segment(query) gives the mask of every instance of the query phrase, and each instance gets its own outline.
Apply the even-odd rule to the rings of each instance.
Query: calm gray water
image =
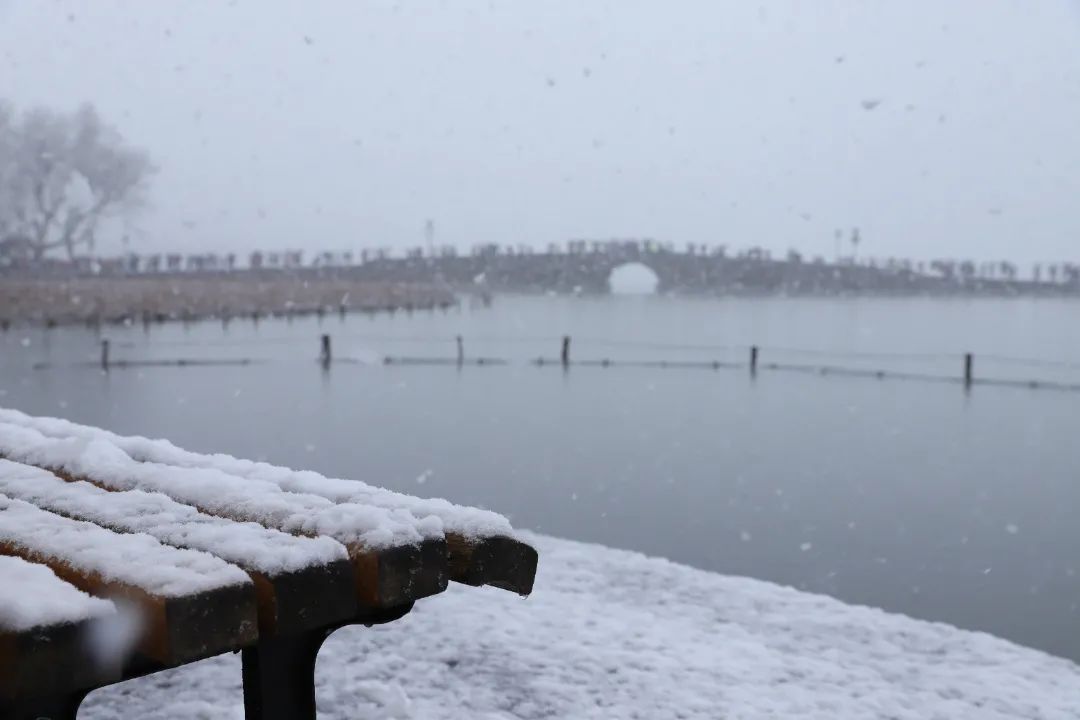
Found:
[[[534,367],[526,361],[539,355],[557,357],[560,335],[571,334],[575,359],[745,361],[747,344],[763,345],[761,361],[852,366],[956,377],[965,351],[975,352],[978,376],[1080,382],[1077,365],[1025,365],[1008,357],[1080,362],[1076,302],[1045,300],[696,300],[653,298],[498,298],[494,307],[426,314],[243,323],[106,329],[115,358],[249,358],[266,361],[252,366],[114,369],[109,373],[72,363],[96,359],[99,336],[88,329],[11,331],[0,336],[0,404],[38,414],[59,415],[123,432],[165,437],[196,450],[229,452],[497,509],[523,528],[655,554],[710,570],[753,576],[921,617],[986,631],[1080,660],[1080,578],[1076,574],[1080,532],[1074,511],[1080,498],[1080,392],[976,385],[969,393],[956,383],[851,377],[763,369],[754,380],[744,368],[717,370],[627,367]],[[383,354],[452,357],[455,333],[464,335],[467,353],[513,361],[498,367],[383,366],[374,362]],[[325,374],[314,361],[320,332],[333,334],[335,353],[372,364],[337,364]]]

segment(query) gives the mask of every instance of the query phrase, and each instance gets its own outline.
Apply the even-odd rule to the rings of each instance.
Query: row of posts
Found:
[[[332,354],[331,335],[323,334],[320,341],[319,361],[325,367],[329,367],[332,361]],[[963,357],[963,382],[966,388],[973,385],[974,353],[965,353]],[[564,336],[562,340],[560,359],[562,366],[568,368],[571,362],[570,354],[571,336]],[[108,339],[102,339],[100,361],[102,370],[108,370],[110,366],[110,343]],[[752,375],[757,375],[759,355],[759,347],[755,345],[749,348],[749,370]],[[461,335],[456,335],[456,360],[459,365],[463,364],[465,359],[463,339]]]
[[[974,373],[975,357],[973,353],[963,353],[963,384],[969,389],[975,379]],[[319,361],[324,367],[328,367],[333,362],[334,356],[329,335],[323,335],[320,341],[319,354]],[[563,349],[558,358],[566,368],[570,367],[570,336],[563,336]],[[752,376],[757,376],[757,361],[759,353],[757,345],[751,345],[750,354],[750,372]],[[102,370],[109,370],[109,342],[106,338],[102,343]],[[457,356],[458,365],[464,364],[465,358],[465,346],[464,341],[460,335],[456,338],[458,351]]]
[[[321,364],[328,368],[332,361],[331,337],[328,333],[321,335],[319,359]],[[973,353],[965,353],[963,357],[963,383],[967,388],[973,384],[974,378],[973,374],[974,358]],[[569,368],[571,361],[570,353],[571,337],[567,335],[562,338],[560,361],[564,368]],[[759,348],[756,344],[749,348],[749,371],[752,376],[756,376],[759,362]],[[455,339],[456,343],[456,360],[458,365],[464,364],[465,358],[463,336],[457,335]],[[109,340],[102,340],[102,369],[108,369],[109,359]]]

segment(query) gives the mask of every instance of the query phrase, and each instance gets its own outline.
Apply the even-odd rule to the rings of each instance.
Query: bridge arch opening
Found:
[[[642,295],[655,294],[659,285],[659,278],[655,272],[645,264],[638,262],[628,262],[613,268],[608,278],[608,287],[611,294],[630,295]]]

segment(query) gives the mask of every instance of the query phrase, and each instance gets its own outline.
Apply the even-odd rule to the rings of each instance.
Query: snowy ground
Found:
[[[320,718],[456,718],[532,718],[645,719],[856,718],[901,720],[1033,718],[1064,720],[1080,718],[1080,666],[985,635],[859,607],[759,581],[718,575],[627,552],[530,535],[542,555],[535,595],[525,600],[501,591],[454,586],[443,595],[421,602],[405,620],[376,629],[348,628],[332,636],[320,656],[318,674]],[[239,656],[230,655],[96,692],[85,703],[80,718],[243,718]]]

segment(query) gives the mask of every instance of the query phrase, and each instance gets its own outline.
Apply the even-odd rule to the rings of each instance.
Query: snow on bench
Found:
[[[312,471],[298,471],[265,463],[239,459],[223,454],[206,455],[185,451],[165,440],[153,440],[136,436],[128,437],[59,419],[33,417],[17,411],[0,409],[0,422],[27,427],[53,438],[77,438],[106,440],[137,461],[189,468],[220,471],[231,476],[272,484],[284,491],[322,497],[339,504],[359,504],[391,510],[405,510],[417,518],[436,517],[442,522],[450,555],[450,573],[453,580],[472,585],[491,585],[526,595],[531,591],[537,560],[535,551],[517,539],[508,521],[500,515],[489,511],[456,505],[441,499],[425,499],[394,492],[353,480],[328,478]]]
[[[338,504],[319,496],[287,492],[272,483],[235,477],[214,469],[186,468],[135,461],[107,440],[78,438],[56,439],[27,428],[0,422],[0,456],[21,463],[40,467],[67,479],[84,480],[109,490],[137,490],[159,493],[202,512],[235,521],[256,523],[288,533],[330,537],[346,546],[352,563],[360,602],[372,608],[392,607],[445,590],[448,578],[446,548],[439,519],[432,517],[417,519],[407,511],[348,504]]]
[[[85,687],[117,679],[116,668],[102,667],[92,642],[96,624],[116,616],[116,608],[112,602],[91,596],[57,577],[48,567],[28,562],[20,558],[0,555],[0,703],[26,693],[46,693],[74,683]]]
[[[164,664],[173,665],[237,648],[254,640],[257,635],[255,592],[248,575],[240,569],[206,553],[165,546],[146,534],[120,534],[87,522],[69,519],[0,493],[0,553],[49,566],[60,578],[86,592],[122,601],[136,614],[141,627],[137,646],[142,654]]]
[[[39,508],[124,533],[145,533],[168,545],[206,552],[246,570],[255,584],[258,601],[260,635],[295,632],[355,616],[356,599],[346,548],[331,538],[295,536],[255,524],[234,522],[202,513],[192,507],[175,502],[164,495],[137,491],[110,492],[86,482],[67,482],[45,470],[0,459],[0,493],[33,504]],[[315,605],[308,601],[313,595],[321,600]]]
[[[115,612],[115,606],[110,601],[94,597],[61,580],[46,566],[31,563],[17,557],[0,555],[0,633],[14,634],[46,626],[80,622],[109,615]]]
[[[191,468],[214,469],[248,479],[273,483],[286,491],[320,496],[337,503],[355,503],[390,509],[405,509],[419,517],[434,516],[442,521],[449,547],[452,579],[471,585],[491,585],[526,595],[531,591],[531,579],[535,573],[536,556],[531,548],[517,540],[509,523],[504,516],[486,510],[455,505],[443,499],[425,499],[394,492],[357,481],[326,477],[312,471],[298,471],[265,463],[239,459],[223,454],[205,455],[185,451],[167,441],[115,436],[114,442],[134,459]]]

